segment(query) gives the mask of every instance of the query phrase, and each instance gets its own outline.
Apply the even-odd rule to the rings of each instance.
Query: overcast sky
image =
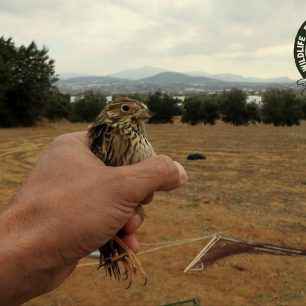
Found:
[[[287,76],[295,79],[300,78],[293,59],[293,43],[298,29],[306,18],[306,0],[179,0],[65,0],[0,0],[0,35],[11,36],[17,44],[28,44],[34,39],[40,46],[45,45],[50,49],[49,54],[56,62],[56,73],[73,72],[101,75],[142,66],[155,66],[177,71],[204,71],[210,73],[232,73],[258,77],[272,77]]]

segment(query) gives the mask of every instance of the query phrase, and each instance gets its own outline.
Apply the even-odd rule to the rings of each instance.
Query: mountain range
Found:
[[[252,90],[261,90],[270,87],[286,88],[294,86],[294,81],[286,77],[265,79],[255,78],[250,78],[239,75],[231,74],[210,74],[195,71],[188,73],[184,73],[169,71],[165,71],[164,69],[155,67],[142,67],[135,69],[130,69],[126,70],[106,76],[95,76],[73,73],[75,74],[66,74],[60,75],[57,85],[60,90],[73,94],[83,92],[89,90],[93,90],[110,93],[114,93],[147,92],[159,90],[175,93],[184,93],[193,91],[220,90],[227,89],[235,87],[240,88],[244,88]]]
[[[294,81],[285,76],[277,78],[264,78],[246,77],[241,75],[228,73],[216,74],[208,73],[200,71],[192,71],[183,73],[192,76],[202,76],[216,79],[229,82],[244,82],[267,83],[289,83]],[[123,70],[116,73],[109,74],[106,76],[122,79],[134,80],[138,80],[156,75],[165,72],[177,72],[157,67],[145,66],[143,67]],[[59,75],[60,80],[65,80],[70,78],[81,77],[92,77],[93,75],[86,74],[80,73],[63,73]]]

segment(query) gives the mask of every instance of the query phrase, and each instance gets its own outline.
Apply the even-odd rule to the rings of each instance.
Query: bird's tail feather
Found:
[[[122,250],[121,246],[117,244],[115,240],[111,240],[99,248],[100,254],[100,263],[98,267],[98,269],[102,267],[104,267],[106,275],[106,276],[111,277],[115,277],[115,279],[120,279],[121,277],[121,273],[118,261],[114,261],[113,258],[121,254],[123,250]]]

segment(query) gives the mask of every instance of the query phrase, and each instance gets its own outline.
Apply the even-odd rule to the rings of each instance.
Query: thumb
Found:
[[[120,178],[122,186],[127,186],[127,195],[133,196],[133,201],[138,202],[142,200],[150,194],[156,191],[166,191],[176,189],[185,183],[188,177],[186,172],[182,165],[175,161],[164,155],[157,155],[149,159],[144,160],[135,164],[114,168],[119,171]]]

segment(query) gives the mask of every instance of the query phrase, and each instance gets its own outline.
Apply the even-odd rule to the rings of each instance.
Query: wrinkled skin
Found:
[[[51,290],[61,284],[74,269],[80,259],[96,249],[111,238],[122,228],[123,239],[136,253],[139,246],[134,234],[144,217],[144,209],[142,205],[150,202],[155,191],[170,190],[180,187],[187,179],[186,173],[182,166],[165,156],[156,156],[133,165],[118,167],[107,167],[89,150],[87,137],[85,132],[61,135],[53,142],[48,151],[31,172],[25,182],[12,200],[7,210],[0,215],[1,248],[0,253],[0,305],[17,305],[31,298]]]

